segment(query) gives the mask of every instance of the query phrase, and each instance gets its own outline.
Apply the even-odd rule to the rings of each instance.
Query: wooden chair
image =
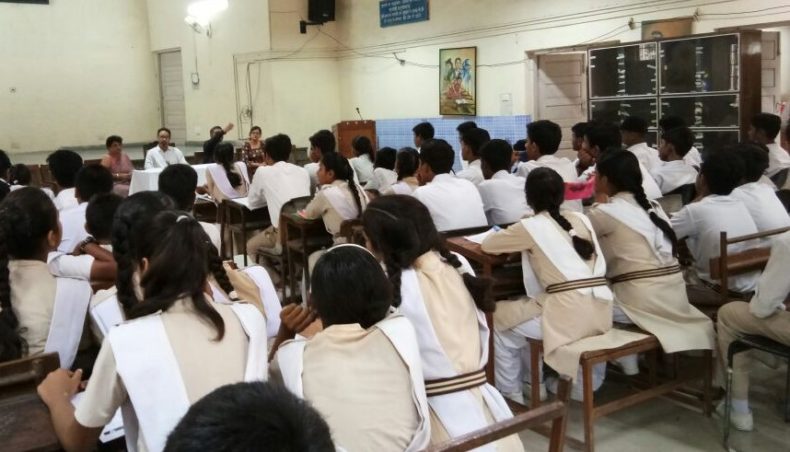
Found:
[[[49,410],[37,395],[36,387],[50,372],[59,368],[59,359],[57,353],[48,353],[0,364],[0,449],[12,451],[34,450],[39,451],[50,451],[61,450],[50,419]]]
[[[563,450],[564,446],[567,421],[568,404],[570,395],[570,379],[564,378],[560,381],[557,399],[540,407],[520,412],[514,409],[515,416],[504,421],[495,423],[486,427],[455,438],[449,441],[429,448],[428,452],[458,452],[471,450],[525,430],[538,427],[547,422],[551,422],[549,452],[559,452]]]
[[[36,187],[42,187],[42,181],[43,183],[41,169],[40,165],[36,164],[32,164],[30,165],[26,165],[31,175],[31,181],[30,185]]]
[[[667,194],[656,200],[665,212],[670,215],[680,210],[683,206],[683,200],[681,194]]]
[[[271,225],[268,208],[250,209],[245,205],[234,200],[223,200],[219,208],[221,212],[218,215],[222,218],[220,225],[221,233],[221,255],[224,257],[232,256],[235,248],[234,243],[234,233],[240,234],[242,238],[242,245],[245,267],[248,263],[248,258],[246,250],[247,236],[249,231],[264,229]],[[226,231],[229,231],[230,243],[230,252],[227,251],[226,242]]]
[[[280,268],[280,279],[277,289],[282,291],[282,300],[287,301],[286,287],[290,286],[291,290],[291,297],[295,297],[293,279],[295,279],[288,252],[288,230],[283,219],[283,215],[295,215],[300,210],[305,208],[312,198],[308,196],[293,199],[285,203],[281,209],[281,214],[278,225],[278,229],[281,248],[281,253],[279,254],[272,252],[262,252],[261,255],[271,264]]]
[[[770,249],[767,245],[748,249],[737,253],[728,253],[729,245],[755,240],[762,239],[789,231],[790,227],[787,227],[728,239],[727,231],[720,232],[720,256],[710,259],[710,275],[712,279],[719,280],[719,291],[722,305],[730,301],[735,294],[728,289],[730,277],[755,271],[761,271],[766,265],[770,255]]]
[[[40,166],[41,182],[41,187],[50,188],[54,190],[57,185],[49,169],[48,163]]]
[[[361,219],[353,219],[351,220],[346,220],[341,223],[340,230],[340,234],[346,241],[346,243],[351,243],[364,246],[366,241],[364,235],[362,221]]]
[[[696,189],[695,184],[689,184],[683,185],[666,194],[669,195],[680,195],[683,207],[693,201],[696,195]]]
[[[678,390],[692,381],[702,379],[703,389],[700,395],[681,393],[676,394],[676,398],[681,398],[685,403],[695,399],[702,412],[708,417],[711,412],[711,394],[713,363],[713,354],[711,350],[703,350],[704,363],[702,372],[690,372],[686,375],[677,374],[673,378],[659,383],[657,377],[657,357],[662,348],[657,338],[644,331],[636,331],[649,336],[612,349],[594,350],[581,353],[580,364],[582,369],[584,441],[579,444],[587,452],[594,452],[594,423],[596,419],[646,401]],[[640,353],[648,354],[649,367],[647,384],[635,384],[632,392],[616,399],[599,405],[595,405],[592,376],[594,365]],[[527,338],[530,349],[531,371],[530,379],[531,385],[531,408],[535,409],[541,405],[539,394],[540,386],[539,370],[542,365],[541,357],[543,350],[542,340]],[[576,445],[577,440],[568,440]]]
[[[305,208],[312,198],[308,196],[291,200],[293,204],[283,208],[281,215],[280,231],[283,235],[284,245],[283,249],[287,254],[288,273],[290,280],[291,295],[295,296],[299,279],[297,275],[297,265],[303,269],[307,290],[309,291],[310,274],[308,261],[310,254],[323,248],[331,247],[333,243],[332,237],[327,231],[322,219],[308,220],[299,217],[297,212]]]

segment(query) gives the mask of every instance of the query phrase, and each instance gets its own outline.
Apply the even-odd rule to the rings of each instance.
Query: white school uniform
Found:
[[[316,162],[311,162],[304,165],[303,168],[308,172],[310,179],[311,189],[315,189],[319,185],[317,173],[319,169],[320,164]]]
[[[694,146],[692,146],[688,153],[684,157],[683,159],[687,164],[700,169],[702,162],[702,158],[701,154],[698,149]]]
[[[379,192],[383,195],[397,194],[398,195],[412,195],[414,191],[419,187],[419,183],[416,177],[412,176],[404,178],[390,186],[390,188],[386,190]]]
[[[787,270],[790,266],[790,230],[776,237],[772,242],[770,258],[761,277],[755,293],[749,304],[750,313],[759,318],[767,318],[779,311],[786,311],[784,302],[790,292],[790,280],[787,276]]]
[[[699,201],[686,205],[671,218],[671,224],[679,239],[686,238],[689,250],[694,259],[694,268],[699,278],[708,282],[717,283],[710,276],[710,259],[720,255],[720,233],[725,230],[730,238],[751,234],[758,232],[756,225],[743,202],[730,195],[709,195]],[[741,292],[749,292],[755,289],[759,275],[759,271],[729,277],[729,289]],[[729,245],[728,249],[730,253],[736,253],[755,246],[754,242],[749,241]]]
[[[208,189],[211,192],[213,186],[218,192],[211,195],[215,198],[214,202],[218,204],[224,199],[236,199],[244,197],[248,193],[250,181],[247,167],[244,162],[235,162],[232,169],[236,173],[241,177],[241,186],[237,187],[242,191],[238,190],[231,185],[224,167],[220,164],[216,164],[208,167],[207,172],[207,183],[210,176],[211,184]]]
[[[651,174],[655,180],[662,194],[666,194],[682,186],[695,183],[698,175],[697,171],[694,167],[689,165],[682,160],[676,160],[674,161],[662,162],[662,165],[656,167]]]
[[[304,168],[284,161],[280,161],[270,166],[261,166],[256,171],[249,189],[248,199],[251,210],[267,206],[272,224],[277,228],[281,209],[284,204],[292,199],[310,195],[310,176]]]
[[[374,165],[369,156],[366,154],[361,156],[350,159],[349,162],[356,175],[358,184],[364,185],[373,178]]]
[[[398,176],[396,172],[388,169],[379,167],[373,170],[373,178],[363,187],[367,190],[377,190],[382,193],[389,189],[394,184],[398,182]]]
[[[220,231],[217,225],[201,221],[199,223],[208,236],[211,243],[219,252],[221,243],[221,236]]]
[[[476,186],[468,180],[456,177],[449,174],[438,174],[429,184],[419,187],[413,192],[413,196],[423,203],[428,209],[438,230],[445,231],[483,226],[488,224],[482,200]]]
[[[62,227],[62,238],[57,250],[64,253],[71,253],[80,242],[86,239],[89,235],[85,229],[85,215],[88,204],[86,201],[73,207],[59,211],[59,217]]]
[[[742,201],[750,213],[759,232],[790,226],[790,217],[773,189],[766,185],[758,182],[750,182],[737,187],[732,191],[731,196]]]
[[[54,201],[56,208],[60,211],[77,206],[79,202],[76,197],[75,188],[72,188],[61,189],[55,197]]]
[[[155,146],[147,151],[144,166],[145,170],[157,168],[165,168],[170,165],[175,164],[188,164],[182,152],[177,148],[169,146],[167,150],[163,151],[158,146]]]
[[[525,188],[525,179],[509,173],[505,170],[500,170],[489,179],[480,183],[477,187],[483,202],[485,212],[489,225],[499,225],[512,223],[519,220],[532,211],[526,203]]]
[[[536,168],[545,167],[552,169],[560,175],[565,183],[576,182],[579,178],[576,172],[576,167],[575,163],[566,158],[557,157],[551,154],[546,154],[533,161],[523,162],[519,163],[516,173],[517,175],[526,179],[529,173]],[[582,212],[583,208],[581,200],[567,200],[560,206],[563,209]]]
[[[790,156],[786,150],[782,148],[780,144],[775,142],[766,145],[769,151],[769,166],[765,173],[767,176],[772,177],[780,171],[786,168],[790,168]]]
[[[457,173],[456,177],[468,180],[469,181],[476,185],[480,184],[484,179],[481,166],[482,160],[478,159],[469,163],[466,168]]]
[[[652,174],[656,168],[662,165],[662,162],[656,149],[651,147],[645,142],[641,142],[628,147],[627,150],[634,154],[642,165]]]

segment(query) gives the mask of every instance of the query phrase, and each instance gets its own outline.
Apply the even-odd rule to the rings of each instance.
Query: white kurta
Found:
[[[439,174],[428,184],[420,187],[414,191],[413,196],[423,203],[428,209],[438,230],[445,231],[483,226],[488,224],[480,194],[475,185],[467,180],[455,177],[449,174]]]

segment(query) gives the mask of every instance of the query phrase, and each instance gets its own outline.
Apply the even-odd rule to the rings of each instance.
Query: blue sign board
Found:
[[[429,9],[428,0],[380,0],[380,27],[386,27],[416,22],[429,20]]]

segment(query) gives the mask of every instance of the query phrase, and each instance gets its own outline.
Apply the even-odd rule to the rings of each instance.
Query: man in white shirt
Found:
[[[623,144],[627,150],[634,154],[642,165],[646,168],[649,173],[653,173],[654,169],[662,164],[658,151],[647,144],[646,141],[649,125],[645,119],[635,116],[629,116],[624,118],[620,126]]]
[[[775,190],[770,186],[760,182],[760,180],[768,166],[768,154],[765,149],[755,144],[742,143],[733,147],[733,151],[741,157],[744,163],[744,174],[743,183],[732,191],[733,197],[742,201],[749,211],[759,231],[761,232],[790,226],[790,216],[777,196]]]
[[[182,152],[177,148],[169,146],[171,135],[169,128],[162,127],[157,131],[158,141],[158,145],[148,150],[146,154],[144,167],[145,169],[162,168],[175,164],[188,164]]]
[[[253,258],[262,250],[278,254],[282,253],[282,249],[278,229],[281,209],[284,204],[295,198],[310,196],[310,177],[305,169],[287,162],[290,155],[292,145],[289,137],[283,134],[279,134],[266,139],[264,145],[264,165],[259,167],[256,171],[249,189],[248,200],[250,209],[256,209],[267,206],[272,225],[247,241],[247,254]]]
[[[196,172],[191,166],[184,164],[173,164],[166,167],[160,174],[158,180],[159,191],[169,196],[175,203],[178,209],[192,214],[195,202],[198,177]],[[219,252],[221,245],[221,235],[218,227],[214,224],[200,221],[199,223],[203,228],[207,235],[211,243]]]
[[[685,239],[694,262],[693,267],[701,283],[687,286],[690,303],[698,305],[717,305],[721,303],[718,288],[718,281],[710,278],[710,259],[720,255],[720,233],[725,230],[729,237],[736,237],[757,233],[757,228],[747,208],[742,202],[731,195],[732,190],[739,184],[744,172],[742,160],[732,150],[722,150],[711,154],[703,163],[700,175],[697,180],[697,195],[703,198],[685,206],[672,217],[671,224],[679,239]],[[728,287],[732,291],[738,292],[742,294],[754,291],[760,272],[752,272],[746,274],[730,277]],[[729,245],[728,249],[730,253],[736,253],[755,246],[754,242],[749,241]]]
[[[769,177],[773,177],[779,172],[790,167],[790,154],[775,141],[781,129],[781,118],[777,115],[766,113],[759,113],[752,118],[750,127],[748,131],[749,139],[767,147],[769,151],[769,165],[765,173]]]
[[[331,131],[327,130],[320,130],[309,137],[310,148],[308,156],[311,163],[304,164],[304,168],[308,173],[310,177],[311,187],[311,192],[314,192],[318,186],[318,179],[317,175],[319,167],[319,163],[323,155],[330,152],[335,152],[336,146],[335,138]]]
[[[749,303],[741,302],[728,303],[719,309],[717,323],[719,350],[720,356],[726,356],[731,343],[742,335],[751,334],[769,338],[790,347],[790,313],[786,309],[785,301],[790,293],[790,280],[787,276],[787,270],[790,266],[790,232],[786,232],[772,240],[771,255],[754,294]],[[749,373],[751,366],[751,350],[735,354],[733,361],[732,388],[732,410],[729,422],[738,430],[749,431],[753,430],[753,420],[748,401]],[[716,411],[723,412],[720,406]]]
[[[505,140],[495,139],[484,145],[481,151],[482,171],[486,180],[480,183],[477,187],[480,193],[489,225],[501,225],[513,223],[521,219],[531,211],[526,202],[525,185],[526,179],[512,174],[508,170],[512,156],[512,151],[510,145]]]
[[[455,154],[452,148],[445,140],[437,139],[423,143],[417,176],[421,186],[413,192],[413,196],[423,203],[429,210],[436,226],[439,231],[446,231],[484,226],[488,224],[480,194],[474,184],[465,179],[455,177],[450,174],[454,161]]]
[[[481,167],[480,155],[480,151],[485,144],[490,140],[490,135],[485,129],[477,128],[473,128],[463,131],[461,138],[461,158],[468,163],[467,168],[457,173],[457,177],[465,179],[478,186],[484,179]]]
[[[412,129],[413,133],[413,139],[414,145],[419,154],[421,152],[421,148],[424,143],[434,138],[435,132],[434,128],[431,123],[427,122],[421,122]]]
[[[695,184],[698,174],[697,170],[683,160],[685,155],[690,151],[694,138],[693,133],[686,127],[678,127],[662,133],[659,151],[659,155],[663,163],[653,168],[652,175],[659,187],[662,194],[668,194],[683,186]]]
[[[681,117],[675,116],[664,116],[659,121],[659,127],[662,134],[672,129],[680,127],[687,127],[687,125]],[[698,149],[692,144],[692,146],[688,153],[684,157],[684,162],[693,167],[700,168],[702,163],[702,158]]]
[[[112,175],[108,169],[98,164],[92,164],[84,167],[78,171],[75,181],[75,194],[79,204],[59,211],[59,217],[62,228],[62,238],[57,250],[66,253],[71,253],[79,243],[89,236],[85,228],[86,219],[85,215],[89,200],[95,195],[110,193],[113,187],[113,180]]]
[[[79,203],[76,197],[74,188],[76,175],[83,166],[83,161],[80,155],[73,151],[63,149],[54,152],[47,157],[47,163],[51,174],[57,185],[57,193],[54,202],[59,211],[69,208],[77,206]]]

